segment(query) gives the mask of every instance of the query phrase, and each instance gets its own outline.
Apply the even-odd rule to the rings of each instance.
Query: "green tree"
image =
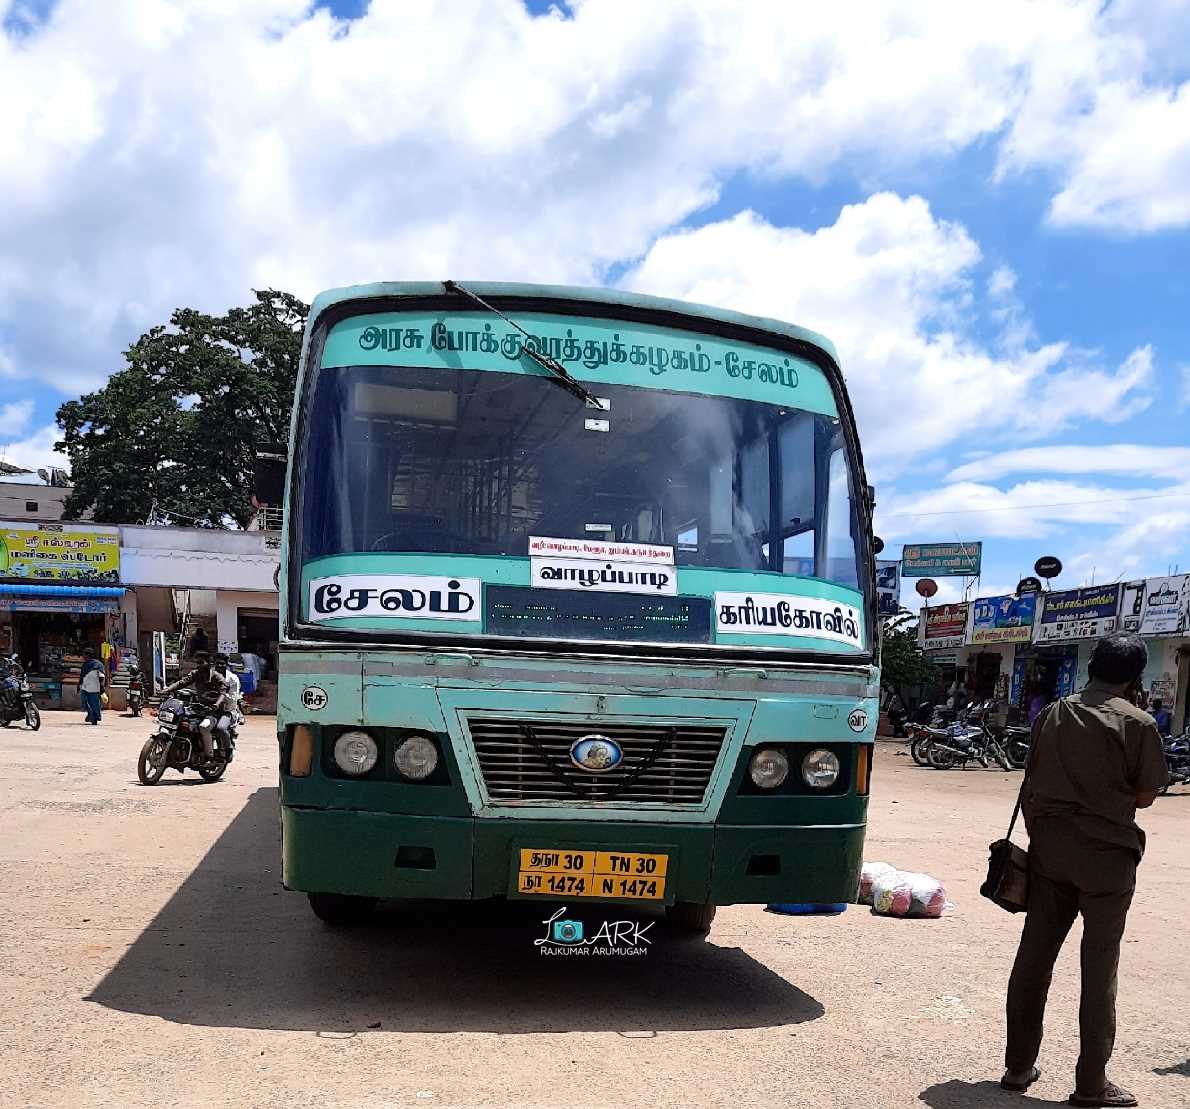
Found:
[[[90,510],[97,522],[124,523],[154,520],[201,527],[246,526],[255,512],[251,502],[256,449],[286,441],[308,305],[287,292],[254,290],[255,302],[215,317],[190,309],[176,309],[168,324],[152,328],[126,351],[126,367],[113,374],[103,388],[60,406],[56,416],[63,437],[56,447],[70,459],[74,487],[65,505],[66,519],[77,519]]]
[[[922,653],[917,640],[915,617],[909,613],[903,613],[884,622],[881,644],[881,683],[883,690],[895,696],[906,709],[912,702],[917,690],[924,686],[932,685],[936,679],[935,665]]]

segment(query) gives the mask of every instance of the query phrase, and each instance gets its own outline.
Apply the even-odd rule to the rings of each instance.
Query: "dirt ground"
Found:
[[[101,729],[84,727],[74,714],[47,713],[42,732],[0,731],[0,1105],[453,1106],[982,1106],[1065,1103],[1076,1054],[1077,928],[1060,961],[1052,990],[1042,1080],[1026,1099],[999,1092],[1003,993],[1021,922],[977,897],[989,841],[1003,833],[1018,779],[997,771],[936,772],[913,767],[900,745],[879,745],[867,856],[943,878],[956,908],[941,921],[889,921],[854,906],[841,917],[781,917],[751,906],[721,909],[707,944],[658,939],[643,958],[542,959],[531,941],[541,933],[542,909],[413,906],[387,911],[362,931],[330,932],[279,881],[276,756],[271,719],[251,719],[227,779],[211,786],[171,772],[153,789],[136,783],[135,758],[152,722],[107,716]],[[1123,953],[1115,1076],[1150,1106],[1190,1106],[1190,976],[1187,972],[1190,790],[1160,799],[1143,820],[1151,837]]]

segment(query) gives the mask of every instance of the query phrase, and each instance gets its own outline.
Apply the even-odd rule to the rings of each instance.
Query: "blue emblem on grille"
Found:
[[[580,738],[570,747],[570,760],[578,768],[589,773],[603,773],[614,769],[623,761],[623,751],[615,741],[603,735],[588,735]]]

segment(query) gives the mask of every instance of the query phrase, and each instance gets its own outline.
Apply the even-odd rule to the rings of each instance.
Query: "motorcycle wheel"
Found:
[[[33,704],[29,704],[26,708],[25,722],[28,728],[33,731],[38,731],[41,724],[41,719],[39,710],[37,706]]]
[[[1024,770],[1028,759],[1029,749],[1028,745],[1020,743],[1010,743],[1006,750],[1006,755],[1012,769],[1017,770]]]
[[[930,745],[928,753],[929,761],[929,765],[936,769],[948,769],[953,767],[956,761],[955,756],[949,751],[936,745]]]
[[[214,782],[220,779],[226,771],[228,763],[225,757],[220,756],[210,763],[204,763],[197,766],[198,772],[204,781],[209,783]]]
[[[155,735],[149,738],[142,748],[138,761],[138,777],[143,785],[154,785],[160,780],[168,766],[169,743]]]
[[[929,745],[929,737],[914,739],[910,746],[910,753],[913,760],[919,766],[927,767],[931,765],[928,757]]]

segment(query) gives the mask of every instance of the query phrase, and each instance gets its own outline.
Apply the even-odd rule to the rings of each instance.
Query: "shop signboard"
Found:
[[[1018,596],[1011,594],[977,599],[974,603],[967,642],[973,644],[1026,643],[1031,640],[1036,610],[1037,594],[1030,593]]]
[[[119,612],[119,600],[115,598],[65,597],[20,597],[0,595],[0,608],[15,612],[62,612],[80,614],[103,614]]]
[[[1119,616],[1118,629],[1127,632],[1139,632],[1143,613],[1144,600],[1146,591],[1146,582],[1142,580],[1126,583],[1122,586]]]
[[[922,649],[926,651],[954,649],[963,645],[965,637],[970,605],[963,602],[925,608],[921,609]]]
[[[32,526],[15,523],[0,523],[0,578],[34,582],[118,582],[120,566],[120,538],[118,528],[93,525],[48,524]]]
[[[1121,585],[1114,584],[1051,592],[1044,595],[1042,611],[1038,622],[1036,639],[1038,643],[1067,642],[1100,638],[1115,630],[1120,606]]]
[[[1147,580],[1141,621],[1139,629],[1140,635],[1173,635],[1185,630],[1190,630],[1190,574],[1169,577],[1151,578]]]
[[[902,554],[902,577],[979,577],[981,567],[981,542],[905,545]]]
[[[900,561],[878,560],[876,564],[878,611],[880,615],[896,615],[900,610]]]

